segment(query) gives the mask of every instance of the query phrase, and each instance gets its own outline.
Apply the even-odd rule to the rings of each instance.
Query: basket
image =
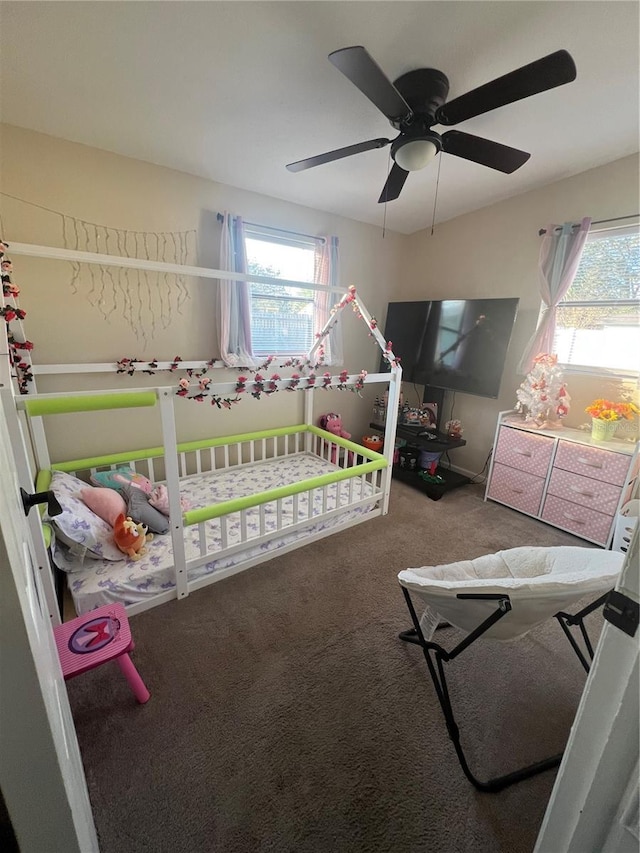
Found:
[[[383,438],[377,435],[370,435],[368,436],[363,436],[361,440],[362,445],[368,449],[373,451],[378,452],[382,449],[383,443]]]

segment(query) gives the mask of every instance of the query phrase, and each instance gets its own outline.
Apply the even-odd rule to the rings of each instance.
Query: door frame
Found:
[[[616,830],[616,821],[624,821],[629,812],[619,808],[637,768],[639,752],[640,686],[639,680],[640,628],[633,638],[606,620],[590,671],[533,853],[583,853],[587,851],[605,851],[609,839]],[[640,565],[639,550],[640,532],[636,527],[616,589],[636,603],[640,601]]]
[[[28,467],[23,445],[14,443],[6,422],[17,416],[11,390],[2,387],[0,396],[0,783],[5,803],[21,853],[59,853],[96,853],[99,849],[81,757],[55,642],[50,614],[41,579],[43,574],[50,575],[48,563],[42,564],[42,551],[36,548],[22,505],[19,488],[32,492],[34,484],[23,476]]]

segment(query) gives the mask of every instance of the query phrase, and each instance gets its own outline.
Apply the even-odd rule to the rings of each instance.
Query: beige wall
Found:
[[[463,422],[467,446],[451,454],[453,464],[474,473],[481,470],[491,446],[498,412],[513,407],[516,401],[515,391],[524,377],[515,374],[519,358],[536,325],[540,304],[537,275],[537,265],[540,240],[537,232],[547,224],[580,220],[584,215],[599,220],[637,213],[639,209],[639,182],[638,159],[635,155],[571,177],[439,225],[432,236],[430,230],[411,234],[395,297],[399,300],[488,297],[520,297],[519,310],[506,361],[499,398],[492,400],[456,393],[454,415]],[[578,426],[588,421],[584,408],[594,397],[613,395],[618,399],[619,383],[594,377],[566,374],[568,390],[572,398],[572,408],[566,422],[567,426]],[[444,411],[450,411],[454,396],[447,392]],[[406,395],[410,397],[414,390],[409,387]]]
[[[198,230],[199,264],[218,267],[219,226],[214,213],[230,209],[250,221],[313,234],[336,234],[340,241],[341,286],[355,284],[368,309],[377,317],[383,316],[396,284],[407,237],[389,233],[383,238],[381,229],[67,141],[4,125],[1,140],[1,190],[33,204],[29,205],[1,196],[2,226],[5,240],[63,247],[62,218],[31,205],[35,204],[91,222],[140,232]],[[189,279],[190,299],[183,304],[183,315],[175,312],[168,330],[159,329],[155,339],[146,347],[116,312],[107,319],[88,300],[93,282],[85,273],[77,295],[71,289],[72,272],[70,264],[15,256],[13,280],[22,287],[21,306],[27,311],[26,330],[36,346],[33,354],[35,363],[112,362],[124,357],[206,359],[215,355],[211,280]],[[83,414],[49,419],[52,455],[56,460],[159,443],[160,435],[158,419],[144,409],[117,415],[116,429],[112,417]],[[185,440],[301,421],[303,394],[280,394],[258,401],[248,398],[228,412],[181,399],[176,402],[179,438]],[[350,392],[316,393],[316,412],[341,411],[345,428],[359,438],[367,429],[376,386],[367,387],[363,399]],[[343,322],[346,366],[354,372],[378,370],[379,350],[353,313],[346,310]],[[128,387],[158,383],[161,377],[93,376],[74,376],[73,387]],[[39,391],[71,388],[67,379],[40,378]],[[213,381],[233,381],[237,372],[217,370]]]
[[[0,197],[4,239],[58,246],[63,246],[62,218],[33,204],[95,223],[142,231],[197,230],[200,257],[191,259],[206,266],[217,267],[219,230],[214,213],[225,209],[242,214],[247,220],[314,234],[335,234],[340,238],[341,285],[355,284],[367,307],[383,324],[388,301],[435,298],[519,296],[520,307],[497,401],[456,393],[454,415],[462,420],[468,445],[450,456],[453,465],[472,473],[481,470],[492,443],[497,412],[512,407],[521,377],[516,375],[517,360],[536,323],[540,303],[537,280],[538,230],[548,223],[579,219],[585,215],[600,219],[638,212],[638,159],[629,157],[502,202],[437,226],[433,235],[426,231],[407,236],[387,232],[383,239],[381,229],[67,141],[3,125],[0,158],[2,190],[31,204]],[[114,361],[126,355],[146,358],[207,358],[214,355],[212,284],[202,280],[189,280],[190,298],[146,347],[116,312],[107,319],[88,300],[92,284],[86,274],[76,295],[70,287],[72,272],[69,264],[16,257],[14,280],[22,287],[21,304],[27,311],[27,336],[36,343],[35,362]],[[130,411],[114,419],[92,415],[58,416],[49,423],[53,457],[60,459],[159,443],[160,433],[156,416],[146,411]],[[300,421],[303,394],[280,394],[266,400],[245,399],[229,413],[184,400],[176,406],[179,437],[184,440]],[[357,438],[367,430],[375,387],[370,385],[362,399],[348,392],[316,393],[316,412],[340,410],[346,427]],[[345,364],[351,371],[378,369],[378,350],[350,312],[344,312]],[[573,402],[568,424],[576,426],[588,420],[583,407],[594,397],[618,393],[615,384],[569,374],[568,383]],[[108,376],[74,377],[73,387],[128,387],[160,383],[162,378]],[[69,389],[69,380],[42,378],[39,390]],[[214,381],[234,379],[236,372],[216,371]],[[453,398],[448,392],[444,411],[448,418]],[[408,385],[406,395],[411,401],[416,391]]]

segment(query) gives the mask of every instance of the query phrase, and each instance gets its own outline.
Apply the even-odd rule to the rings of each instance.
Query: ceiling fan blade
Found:
[[[566,50],[560,50],[513,71],[448,102],[438,109],[436,116],[437,124],[452,125],[516,101],[573,81],[576,77],[576,68],[573,59]]]
[[[460,131],[453,130],[444,133],[441,138],[444,152],[469,160],[505,173],[510,174],[522,166],[531,157],[529,153],[480,137],[468,134]]]
[[[413,111],[400,93],[363,46],[353,46],[337,50],[329,54],[329,60],[392,122],[398,122],[411,116]]]
[[[383,147],[392,141],[383,137],[375,139],[334,150],[326,153],[291,163],[286,165],[287,170],[293,172],[297,172],[353,155],[374,149]]]
[[[377,203],[384,203],[398,198],[406,180],[409,172],[403,169],[394,163],[388,177],[382,192]]]

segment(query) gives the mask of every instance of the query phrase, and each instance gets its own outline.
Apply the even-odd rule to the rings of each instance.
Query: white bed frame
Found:
[[[390,362],[390,373],[350,374],[345,382],[335,374],[325,387],[376,383],[388,387],[388,402],[382,455],[318,429],[313,423],[315,389],[299,383],[305,394],[303,423],[282,430],[276,439],[267,433],[248,433],[240,436],[197,443],[199,448],[180,451],[176,433],[174,405],[192,405],[178,397],[174,385],[130,391],[93,391],[18,395],[13,385],[6,334],[3,327],[0,358],[0,395],[7,417],[22,488],[32,493],[38,472],[50,470],[51,464],[40,404],[64,400],[65,412],[121,407],[123,395],[130,394],[132,405],[158,405],[164,445],[138,457],[132,452],[127,463],[157,482],[157,460],[162,457],[169,499],[176,588],[128,608],[132,614],[176,598],[186,598],[190,592],[283,553],[388,512],[394,446],[402,372],[373,319],[356,293],[342,294],[341,309],[349,305],[356,308],[368,335],[373,337]],[[183,514],[180,504],[180,478],[190,474],[247,464],[289,452],[314,453],[328,461],[333,444],[345,448],[333,479],[350,481],[348,506],[354,508],[375,502],[375,508],[341,524],[194,581],[188,581],[188,568],[223,557],[224,551],[206,555],[206,519],[225,516],[224,504]],[[29,256],[236,281],[267,280],[261,277],[208,269],[16,243],[10,243],[9,254]],[[55,625],[60,622],[53,576],[49,568],[47,546],[38,514],[31,512],[28,519],[37,550],[39,566],[51,620]],[[76,364],[72,365],[33,365],[33,375],[115,372],[117,364]],[[277,497],[264,493],[255,496],[254,504],[260,507],[260,533],[249,545],[258,544],[288,532],[285,526],[268,535],[264,531],[264,514],[269,503],[274,505],[277,517],[282,518]],[[187,562],[184,545],[184,527],[197,523],[202,551],[197,559]],[[211,383],[204,394],[224,397],[235,395],[236,382]],[[356,477],[367,483],[372,492],[368,497],[352,501]],[[312,359],[335,320],[332,315],[307,357]],[[326,286],[287,281],[287,285],[337,292]],[[113,461],[106,458],[100,468],[115,468],[123,454],[114,454]],[[323,504],[326,508],[326,483],[315,486],[312,480],[310,492],[324,488]],[[290,386],[287,378],[276,381],[279,390]],[[183,363],[181,369],[202,367],[202,363]],[[245,542],[228,549],[228,554],[248,546]],[[160,362],[157,371],[170,366]],[[146,392],[147,403],[139,402]]]

